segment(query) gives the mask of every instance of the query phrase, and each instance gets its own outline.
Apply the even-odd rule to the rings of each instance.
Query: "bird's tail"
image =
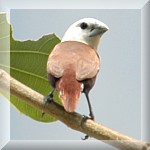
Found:
[[[58,89],[61,100],[66,111],[70,112],[74,112],[78,102],[80,96],[81,90],[82,86],[81,88],[82,83],[77,81],[76,79],[75,72],[70,69],[69,69],[65,71],[63,76],[60,79],[57,85],[57,89]]]

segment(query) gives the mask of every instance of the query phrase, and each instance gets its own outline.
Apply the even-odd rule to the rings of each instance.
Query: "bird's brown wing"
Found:
[[[90,55],[86,55],[88,56],[84,57],[84,59],[80,59],[77,64],[77,68],[76,75],[77,80],[81,81],[85,79],[89,79],[92,78],[96,76],[99,70],[100,64],[98,57],[94,54]]]
[[[87,45],[80,42],[70,41],[66,42],[63,42],[57,45],[54,49],[50,55],[48,59],[47,66],[47,72],[57,78],[61,77],[63,74],[64,70],[69,68],[74,70],[76,73],[76,79],[80,81],[82,81],[82,80],[95,77],[98,72],[100,64],[100,60],[96,51]]]
[[[63,74],[64,70],[64,67],[62,62],[63,58],[61,58],[61,55],[51,55],[53,56],[50,55],[48,59],[47,66],[47,72],[56,78],[60,78]]]

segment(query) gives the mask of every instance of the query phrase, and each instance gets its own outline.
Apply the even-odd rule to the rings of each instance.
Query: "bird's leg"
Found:
[[[45,108],[46,104],[51,102],[52,100],[53,102],[54,91],[55,93],[55,87],[49,94],[48,96],[44,97],[44,106]],[[42,117],[46,114],[44,113],[46,112],[42,111]]]
[[[94,119],[95,118],[93,113],[92,108],[90,101],[89,96],[87,92],[85,92],[85,95],[88,103],[90,114],[89,112],[89,116],[90,116],[93,121]]]
[[[89,97],[88,92],[84,92],[88,103],[90,114],[89,112],[90,119],[94,120],[94,118],[95,118],[93,113],[92,108]],[[85,137],[81,139],[84,140],[85,140],[89,138],[89,135],[85,135]],[[83,116],[83,120],[81,121],[85,120],[84,121],[89,118],[85,116]]]
[[[55,93],[55,87],[49,94],[49,95],[44,98],[45,104],[46,106],[46,104],[51,102],[52,100],[53,102],[54,91]]]

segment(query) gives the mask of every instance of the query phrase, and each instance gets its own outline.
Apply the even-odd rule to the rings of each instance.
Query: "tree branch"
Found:
[[[149,145],[145,143],[132,138],[119,133],[108,128],[90,119],[83,121],[83,116],[75,112],[73,113],[69,113],[65,111],[63,107],[54,102],[52,102],[44,107],[44,96],[28,87],[21,83],[15,79],[9,76],[9,74],[2,70],[0,70],[0,88],[4,89],[9,91],[9,82],[10,84],[10,93],[15,96],[19,98],[29,104],[41,110],[61,121],[69,127],[73,129],[84,133],[89,135],[90,136],[102,141],[122,150],[148,150]]]

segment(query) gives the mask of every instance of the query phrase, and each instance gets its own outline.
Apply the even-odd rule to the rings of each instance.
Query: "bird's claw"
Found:
[[[90,115],[89,119],[94,120],[95,118],[92,112],[91,114],[90,112],[89,117]]]
[[[42,107],[44,107],[49,103],[53,101],[53,95],[54,91],[52,91],[49,95],[44,97],[44,106]],[[43,110],[42,113],[41,118],[42,116],[42,119],[45,114],[45,112]]]
[[[88,119],[94,120],[94,116],[90,115],[90,117],[88,117],[84,115],[82,117],[81,123],[81,127],[83,123]],[[80,139],[84,140],[87,140],[89,137],[89,135],[85,135],[85,137]]]
[[[86,134],[84,138],[81,138],[82,140],[86,140],[90,137],[87,135]]]

